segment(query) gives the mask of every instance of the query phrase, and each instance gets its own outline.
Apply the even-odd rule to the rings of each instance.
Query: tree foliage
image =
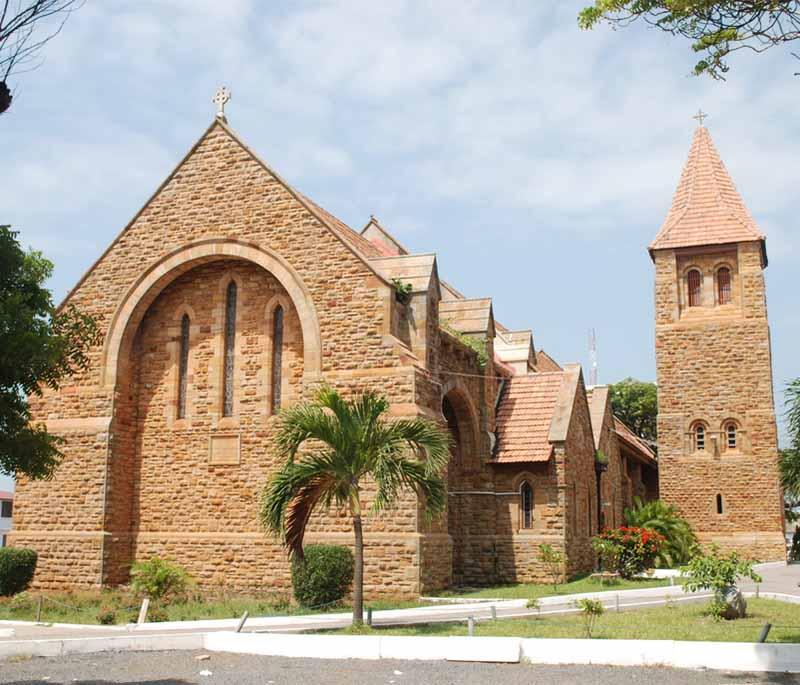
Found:
[[[9,76],[13,73],[35,67],[35,62],[42,47],[60,31],[69,15],[82,4],[83,0],[0,0],[0,115],[10,107],[13,98],[7,83]]]
[[[99,332],[94,320],[71,307],[58,311],[53,304],[51,294],[43,285],[52,272],[53,265],[37,251],[24,252],[8,226],[0,226],[0,472],[23,474],[34,479],[51,477],[60,460],[59,439],[47,433],[45,427],[31,425],[28,396],[41,395],[43,385],[56,390],[64,378],[86,368],[89,362],[88,349],[99,341]]]
[[[639,381],[629,377],[611,386],[611,399],[613,412],[620,419],[640,437],[649,442],[654,449],[657,437],[657,416],[658,412],[657,387],[655,383]]]
[[[623,27],[640,20],[667,33],[689,39],[693,51],[703,55],[694,68],[695,75],[706,74],[721,80],[729,69],[727,58],[732,52],[743,50],[762,52],[772,47],[793,41],[800,37],[800,3],[796,0],[594,0],[593,4],[584,8],[579,14],[578,21],[580,28],[589,29],[602,22],[607,22],[616,27]]]
[[[796,518],[795,508],[800,506],[800,377],[788,383],[785,392],[787,429],[790,441],[790,447],[780,451],[779,460],[780,477],[787,505],[787,515],[791,518]]]
[[[367,479],[374,484],[372,511],[376,513],[393,506],[403,489],[415,491],[429,516],[442,511],[446,505],[446,487],[441,475],[450,457],[451,436],[445,428],[421,418],[388,420],[389,400],[373,392],[367,392],[351,400],[344,400],[335,389],[321,388],[313,401],[298,404],[283,411],[275,443],[278,454],[285,462],[263,491],[260,515],[262,523],[267,530],[281,537],[291,557],[302,560],[305,529],[314,510],[334,507],[349,513],[353,522],[355,558],[353,591],[354,623],[361,623],[363,610],[363,563],[362,496]]]

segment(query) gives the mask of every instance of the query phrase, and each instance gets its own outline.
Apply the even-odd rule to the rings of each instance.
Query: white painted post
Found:
[[[241,632],[243,628],[245,623],[249,616],[249,612],[245,611],[242,616],[236,629],[236,633],[240,633]]]
[[[474,633],[474,617],[469,615],[468,620],[468,635],[473,637]]]
[[[616,612],[620,612],[619,594],[617,593],[615,596],[615,598]]]
[[[492,620],[496,620],[497,619],[497,615],[496,608],[493,604],[490,608],[491,612],[491,616]]]
[[[149,608],[149,598],[145,597],[142,602],[140,609],[139,616],[138,614],[137,624],[142,624],[146,622],[147,613]]]

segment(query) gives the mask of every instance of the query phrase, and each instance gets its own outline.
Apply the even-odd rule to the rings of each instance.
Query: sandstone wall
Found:
[[[784,559],[783,510],[777,472],[777,440],[774,410],[770,344],[763,274],[758,243],[742,243],[737,248],[656,252],[656,345],[659,391],[659,415],[658,419],[660,490],[663,499],[676,505],[690,522],[702,540],[714,540],[723,547],[740,549],[760,559]],[[686,272],[695,267],[703,273],[703,306],[687,307]],[[720,306],[716,301],[715,270],[724,265],[732,270],[732,303]],[[735,449],[726,449],[723,427],[731,419],[738,425],[738,443]],[[696,422],[703,422],[707,431],[706,450],[694,449],[692,430]],[[717,512],[717,495],[722,496],[722,513]]]

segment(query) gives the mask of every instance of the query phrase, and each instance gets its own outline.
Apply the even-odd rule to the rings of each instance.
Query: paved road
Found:
[[[34,683],[100,685],[120,684],[137,685],[294,685],[301,683],[320,685],[358,685],[362,683],[397,685],[487,685],[517,685],[532,683],[557,683],[561,685],[748,685],[752,684],[799,685],[800,677],[775,674],[751,674],[679,670],[660,668],[622,668],[591,666],[544,666],[385,661],[318,660],[212,654],[210,659],[202,661],[196,659],[200,652],[157,652],[90,655],[53,659],[34,659],[22,662],[4,662],[0,670],[0,683],[27,685]],[[202,675],[200,671],[209,671],[211,675]]]

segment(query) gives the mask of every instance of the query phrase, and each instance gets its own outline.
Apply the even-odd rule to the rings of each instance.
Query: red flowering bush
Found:
[[[642,528],[624,526],[614,529],[606,530],[592,540],[593,546],[600,556],[605,570],[618,572],[621,577],[628,579],[635,577],[651,564],[654,558],[665,541],[664,537],[653,530]]]

